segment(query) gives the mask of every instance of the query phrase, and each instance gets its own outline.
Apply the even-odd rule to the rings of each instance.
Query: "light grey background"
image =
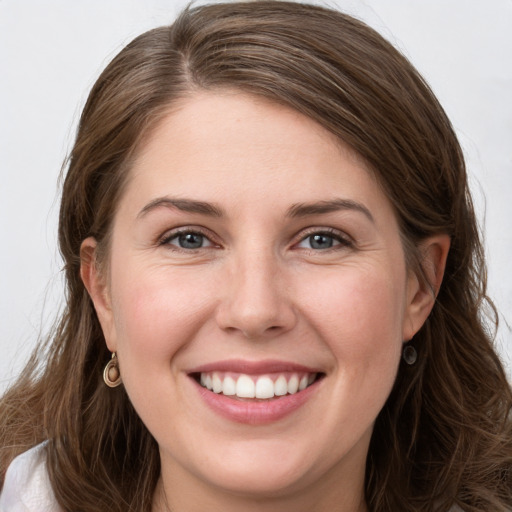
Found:
[[[108,61],[132,38],[151,27],[170,23],[187,1],[181,0],[0,0],[0,389],[0,393],[20,368],[42,333],[49,328],[56,316],[63,292],[60,271],[61,263],[56,246],[56,229],[59,197],[57,179],[64,158],[71,145],[79,111],[93,82]],[[475,199],[485,234],[489,265],[489,290],[501,313],[497,345],[512,376],[512,260],[512,30],[512,0],[416,0],[330,0],[323,5],[336,6],[368,22],[389,39],[409,57],[433,88],[454,124],[466,154]]]

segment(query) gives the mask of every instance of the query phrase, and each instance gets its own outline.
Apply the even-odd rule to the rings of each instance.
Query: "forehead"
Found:
[[[166,194],[188,196],[192,194],[199,200],[228,200],[232,202],[248,202],[252,199],[268,202],[272,198],[278,202],[286,198],[296,202],[329,199],[330,195],[343,193],[356,200],[371,197],[387,202],[372,172],[363,159],[315,121],[290,108],[262,98],[235,91],[197,93],[183,100],[164,116],[151,132],[140,149],[133,165],[128,193],[138,198],[152,199]]]
[[[217,154],[224,159],[222,153],[228,150],[232,153],[254,151],[261,149],[267,151],[288,145],[295,145],[299,139],[305,139],[311,142],[311,146],[320,144],[331,148],[338,147],[340,152],[345,155],[351,154],[355,158],[359,157],[348,146],[313,120],[291,108],[260,96],[253,95],[234,89],[220,89],[222,90],[196,92],[176,102],[172,106],[145,138],[144,142],[138,152],[137,162],[142,163],[157,151],[161,152],[165,146],[176,154],[180,153],[180,149],[189,149],[179,143],[200,144],[203,150],[214,149]],[[301,153],[301,147],[295,146],[295,154]],[[195,155],[188,154],[189,159]],[[201,157],[196,151],[195,156]]]

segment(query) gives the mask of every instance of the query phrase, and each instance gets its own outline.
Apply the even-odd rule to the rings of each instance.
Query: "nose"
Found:
[[[250,254],[240,255],[235,261],[231,262],[228,278],[223,286],[222,299],[217,310],[217,323],[221,329],[233,333],[238,333],[249,339],[268,339],[288,331],[293,328],[297,320],[290,291],[290,286],[287,286],[285,274],[280,266],[278,258],[270,252],[258,251]]]

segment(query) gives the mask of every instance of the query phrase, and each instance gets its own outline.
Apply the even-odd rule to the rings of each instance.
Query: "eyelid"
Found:
[[[205,248],[214,247],[220,247],[221,245],[216,236],[209,230],[200,226],[192,225],[186,225],[170,229],[164,232],[156,241],[156,245],[161,246],[167,245],[172,246],[175,250],[188,252]],[[346,232],[330,227],[313,226],[303,230],[295,237],[295,241],[292,244],[292,248],[304,241],[309,237],[316,234],[325,235],[333,238],[340,243],[330,249],[338,247],[353,247],[354,241]],[[195,249],[185,249],[169,243],[172,240],[177,238],[180,234],[193,233],[198,234],[206,238],[211,245]],[[327,252],[329,249],[326,249],[322,252]],[[315,252],[319,252],[317,249]]]
[[[168,230],[162,235],[157,238],[157,246],[172,246],[172,248],[176,250],[189,252],[211,247],[219,247],[220,245],[215,239],[214,235],[208,230],[199,226],[187,226],[189,225],[173,228]],[[198,234],[207,239],[210,245],[196,249],[188,249],[180,248],[179,246],[171,244],[170,241],[183,234],[187,234],[188,233]]]
[[[338,246],[345,247],[352,247],[354,244],[354,240],[345,232],[331,227],[327,227],[314,226],[305,229],[297,236],[298,240],[292,244],[296,247],[296,246],[310,237],[317,234],[321,235],[325,235],[333,238],[339,242],[339,244],[333,247],[328,249],[324,249],[322,252],[326,252],[330,250],[335,250]],[[312,251],[319,252],[318,250],[311,249]]]

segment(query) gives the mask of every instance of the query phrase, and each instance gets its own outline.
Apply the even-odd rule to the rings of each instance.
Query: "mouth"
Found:
[[[255,374],[226,371],[204,371],[192,373],[191,377],[202,387],[216,394],[223,395],[236,400],[253,401],[266,401],[297,394],[307,389],[324,376],[322,372],[291,371],[273,372],[262,374]]]
[[[303,409],[320,390],[327,374],[318,368],[313,368],[290,362],[271,360],[261,361],[227,360],[208,364],[188,370],[187,374],[196,389],[201,400],[211,411],[232,422],[254,425],[267,425],[284,419],[296,411]]]

